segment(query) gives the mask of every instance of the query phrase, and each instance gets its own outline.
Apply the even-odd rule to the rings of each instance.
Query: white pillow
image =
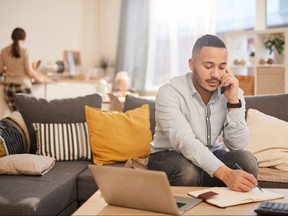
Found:
[[[248,109],[247,114],[247,125],[249,130],[250,136],[250,141],[246,149],[251,152],[256,156],[259,163],[259,167],[272,167],[283,170],[288,170],[288,122],[279,119],[269,115],[263,113],[257,110],[253,109]]]
[[[26,175],[43,175],[53,168],[55,164],[55,159],[47,156],[36,155],[32,154],[14,154],[12,155],[8,155],[1,158],[0,159],[0,174],[21,175],[21,174]]]

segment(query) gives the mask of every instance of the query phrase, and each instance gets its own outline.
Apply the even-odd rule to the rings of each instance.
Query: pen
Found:
[[[236,162],[235,165],[238,169],[243,170]],[[261,191],[263,192],[261,187],[259,185],[255,186]]]

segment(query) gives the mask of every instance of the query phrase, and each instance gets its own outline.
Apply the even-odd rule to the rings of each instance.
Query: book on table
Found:
[[[276,193],[262,188],[262,191],[257,188],[252,189],[250,192],[238,192],[230,190],[228,187],[213,187],[211,188],[188,192],[188,196],[189,195],[196,198],[201,198],[205,200],[206,202],[223,208],[247,203],[258,202],[270,200],[283,198],[285,196],[282,194]],[[202,198],[205,197],[206,195],[206,198]]]

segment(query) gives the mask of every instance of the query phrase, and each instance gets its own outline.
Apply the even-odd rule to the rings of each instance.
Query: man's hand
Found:
[[[224,95],[227,97],[227,101],[231,103],[238,103],[238,95],[239,83],[238,79],[234,76],[232,72],[227,68],[226,72],[221,79],[221,85],[224,87],[228,86],[227,89],[225,89]]]
[[[246,172],[242,170],[235,170],[231,169],[225,165],[222,165],[215,171],[214,176],[218,178],[224,182],[230,189],[234,191],[247,192],[254,188],[258,185],[258,183],[256,179],[253,175]]]

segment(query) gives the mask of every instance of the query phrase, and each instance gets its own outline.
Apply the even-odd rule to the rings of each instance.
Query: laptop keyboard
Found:
[[[186,204],[187,203],[176,202],[178,208],[180,208]]]
[[[288,215],[288,203],[285,203],[270,201],[266,202],[262,202],[259,206],[255,211],[259,215],[267,215],[271,216],[276,215],[282,216],[280,215]]]

